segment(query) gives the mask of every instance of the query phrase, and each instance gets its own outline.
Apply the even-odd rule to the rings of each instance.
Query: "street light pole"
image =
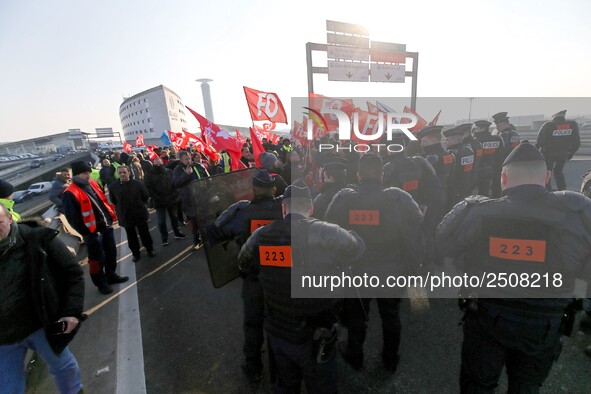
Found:
[[[469,106],[469,117],[468,121],[470,122],[471,121],[471,117],[472,103],[474,99],[475,101],[475,97],[472,97],[468,98],[468,99],[470,103]]]
[[[211,99],[210,88],[208,83],[214,81],[211,79],[203,78],[195,80],[198,82],[201,82],[201,86],[204,105],[206,118],[213,123],[214,119]]]

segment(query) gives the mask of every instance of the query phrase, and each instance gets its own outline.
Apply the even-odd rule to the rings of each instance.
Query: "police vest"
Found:
[[[284,220],[278,220],[271,223],[258,233],[258,244],[255,248],[254,258],[258,260],[260,272],[259,277],[263,285],[267,310],[266,330],[272,335],[293,343],[304,343],[312,339],[313,333],[317,327],[326,325],[325,319],[333,322],[334,318],[328,311],[334,306],[337,301],[333,299],[299,298],[291,298],[291,285],[292,269],[312,262],[308,257],[308,230],[315,219],[302,219],[295,222]],[[292,244],[299,246],[292,249]]]
[[[383,171],[383,183],[384,187],[397,187],[409,193],[415,201],[421,201],[420,189],[422,176],[422,167],[412,159],[404,157],[396,160],[385,165]]]
[[[496,136],[492,136],[489,132],[476,133],[476,137],[482,145],[482,157],[480,163],[481,168],[491,168],[495,167],[500,164],[499,152],[503,146],[503,141],[500,137]]]
[[[68,186],[64,192],[71,192],[80,205],[82,218],[85,225],[91,233],[95,233],[97,227],[97,223],[90,197],[78,186],[73,183]],[[105,206],[114,223],[118,220],[113,207],[106,198],[99,185],[94,180],[90,180],[89,184]]]
[[[441,146],[441,149],[435,153],[429,154],[425,157],[435,170],[437,176],[440,180],[443,187],[446,187],[450,176],[453,170],[455,162],[455,158],[452,153],[445,151]]]

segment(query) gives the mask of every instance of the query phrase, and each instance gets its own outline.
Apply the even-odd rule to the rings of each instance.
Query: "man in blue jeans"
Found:
[[[32,349],[46,362],[48,369],[61,393],[74,394],[80,392],[82,388],[80,372],[77,362],[67,346],[74,336],[83,317],[84,285],[83,271],[78,263],[63,243],[56,238],[57,231],[41,226],[36,221],[15,223],[4,206],[0,204],[0,308],[2,315],[0,322],[0,393],[24,393],[25,387],[24,361],[27,349]]]

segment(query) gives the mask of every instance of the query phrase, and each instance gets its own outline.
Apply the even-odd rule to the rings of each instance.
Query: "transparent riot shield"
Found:
[[[212,283],[215,288],[221,287],[239,276],[237,257],[240,249],[237,243],[233,241],[228,241],[212,245],[208,240],[206,228],[214,223],[218,216],[234,203],[239,201],[252,199],[252,178],[256,172],[255,168],[241,170],[217,175],[192,182],[189,186],[195,207],[199,230],[203,241]]]

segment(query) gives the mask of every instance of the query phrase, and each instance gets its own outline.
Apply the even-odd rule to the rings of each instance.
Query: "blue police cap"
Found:
[[[288,186],[285,191],[283,195],[283,200],[291,198],[302,198],[312,200],[312,196],[310,191],[308,187],[302,182],[297,182]]]
[[[275,177],[271,176],[266,169],[259,169],[255,174],[253,178],[252,179],[252,185],[257,187],[266,188],[271,188],[275,186]]]
[[[565,117],[566,115],[567,110],[563,110],[558,112],[551,116],[554,118],[555,117]]]
[[[511,163],[520,162],[524,162],[539,161],[543,162],[545,161],[543,156],[539,150],[527,140],[522,140],[520,144],[515,148],[512,151],[507,157],[503,163],[503,166],[507,165]]]
[[[500,112],[492,116],[493,119],[495,123],[498,123],[509,119],[508,115],[507,117],[508,112]]]
[[[474,125],[480,128],[488,128],[490,127],[492,123],[486,120],[479,120],[474,122]]]

